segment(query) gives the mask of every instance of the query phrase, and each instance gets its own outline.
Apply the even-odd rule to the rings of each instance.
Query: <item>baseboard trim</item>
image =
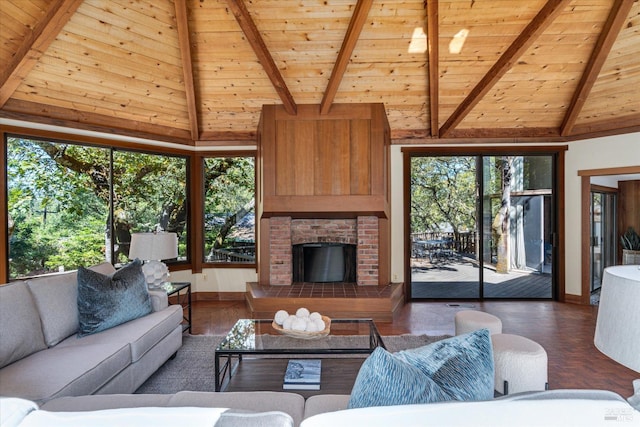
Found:
[[[585,299],[582,295],[565,294],[564,297],[564,302],[566,303],[582,305],[589,305],[590,303],[590,299],[588,296],[586,300]]]
[[[235,301],[237,300],[242,301],[245,299],[245,292],[196,292],[192,294],[192,301]]]

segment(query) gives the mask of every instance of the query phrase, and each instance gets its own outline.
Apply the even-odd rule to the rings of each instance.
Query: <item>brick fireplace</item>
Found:
[[[269,252],[270,256],[269,271],[269,284],[274,285],[291,285],[293,281],[293,245],[309,243],[338,243],[356,245],[356,281],[358,285],[379,285],[379,219],[375,216],[359,216],[355,218],[341,219],[295,219],[289,216],[275,216],[270,219],[269,232]]]
[[[298,105],[296,114],[290,114],[280,105],[264,105],[257,133],[257,157],[256,167],[257,185],[256,210],[259,220],[258,281],[259,286],[286,285],[305,283],[346,283],[353,287],[354,282],[360,286],[388,286],[390,282],[390,224],[389,181],[390,131],[383,103],[369,104],[333,104],[328,112],[322,112],[319,105]],[[339,272],[341,263],[344,267],[343,274]]]

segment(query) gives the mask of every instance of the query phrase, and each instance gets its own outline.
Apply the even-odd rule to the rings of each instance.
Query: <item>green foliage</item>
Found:
[[[633,227],[629,227],[621,237],[621,242],[623,249],[636,251],[640,251],[640,235],[635,231]]]
[[[449,229],[459,232],[474,230],[476,225],[476,171],[475,157],[413,157],[412,161],[411,180],[411,230],[415,232],[428,231],[439,231]]]
[[[178,249],[180,258],[187,256],[187,157],[163,155],[8,137],[7,150],[8,201],[11,230],[9,245],[11,278],[54,271],[61,267],[68,270],[106,260],[113,244],[115,255],[113,262],[125,262],[128,258],[128,243],[132,232],[152,231],[159,229],[176,232],[179,238]],[[206,226],[207,242],[254,241],[253,228],[244,236],[232,227],[253,209],[255,180],[253,157],[207,159],[205,163],[206,184],[205,207],[207,217],[217,219]],[[116,233],[111,237],[110,207],[113,201],[113,225]]]
[[[14,218],[15,225],[14,230],[9,240],[10,274],[11,277],[39,274],[45,272],[44,260],[56,252],[56,244],[45,231],[40,227],[41,223],[37,218],[27,217]]]
[[[205,244],[208,251],[212,247],[232,247],[234,243],[243,242],[250,244],[255,241],[254,230],[241,229],[236,225],[248,215],[254,212],[255,182],[255,174],[254,159],[250,157],[218,157],[205,159],[204,165],[205,169]]]
[[[178,232],[180,237],[179,250],[186,256],[186,158],[124,151],[113,151],[113,181],[110,177],[110,149],[9,137],[7,145],[8,201],[10,219],[14,224],[10,240],[10,276],[16,277],[58,270],[61,265],[66,271],[105,260],[112,241],[116,250],[116,261],[126,261],[131,231],[147,231],[159,228]],[[113,240],[109,233],[109,202],[114,201],[114,215],[124,234],[117,234]]]

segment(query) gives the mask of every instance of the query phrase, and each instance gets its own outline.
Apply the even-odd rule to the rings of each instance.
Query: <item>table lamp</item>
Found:
[[[129,255],[130,260],[137,258],[144,261],[142,268],[148,287],[152,288],[156,288],[168,280],[169,274],[168,267],[161,261],[167,259],[172,259],[178,256],[177,234],[164,232],[147,232],[145,233],[132,233]]]
[[[606,268],[603,277],[594,342],[598,350],[617,362],[635,371],[640,373],[640,265],[624,265]],[[634,395],[628,398],[629,403],[640,411],[640,379],[633,381],[634,387]]]

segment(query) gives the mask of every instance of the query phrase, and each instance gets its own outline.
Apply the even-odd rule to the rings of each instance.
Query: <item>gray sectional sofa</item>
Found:
[[[178,425],[228,427],[333,427],[342,426],[385,427],[393,425],[412,426],[434,425],[439,426],[477,426],[510,427],[515,425],[579,427],[590,426],[609,426],[621,423],[627,426],[640,426],[640,413],[621,397],[613,392],[594,390],[553,390],[515,394],[487,401],[464,402],[456,401],[447,402],[348,409],[349,395],[318,395],[305,399],[297,393],[264,391],[246,392],[195,392],[185,391],[174,394],[135,395],[111,395],[68,397],[54,399],[38,407],[30,402],[10,402],[0,398],[0,426],[5,427],[66,427],[94,425],[116,425],[165,427]]]
[[[77,272],[73,271],[16,282],[0,286],[0,396],[21,397],[41,404],[52,399],[64,396],[76,396],[98,394],[132,393],[182,346],[182,308],[177,305],[169,305],[165,291],[150,291],[152,310],[150,314],[97,333],[78,338]],[[89,269],[106,275],[116,272],[111,264],[103,263]]]

